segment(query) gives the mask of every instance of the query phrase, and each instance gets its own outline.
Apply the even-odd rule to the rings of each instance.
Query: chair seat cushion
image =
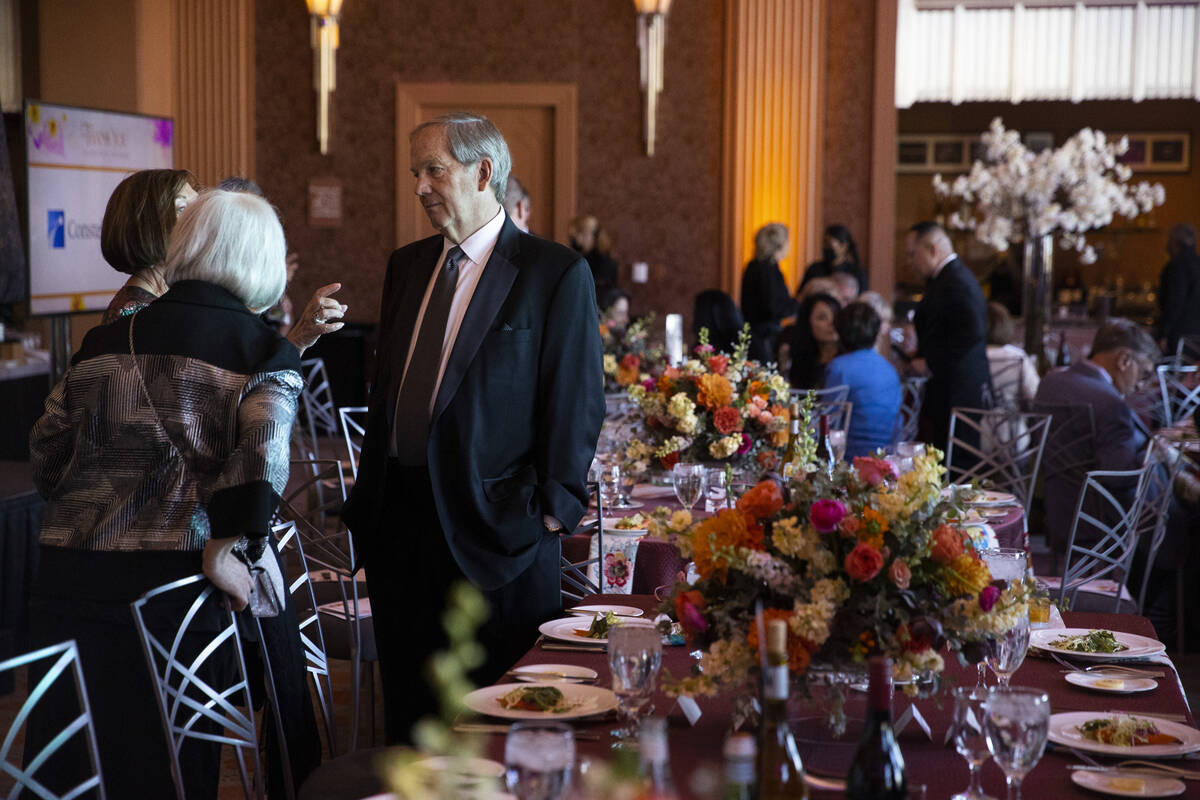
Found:
[[[1113,612],[1117,582],[1110,579],[1096,579],[1085,583],[1078,587],[1076,597],[1070,610],[1079,611]],[[1136,613],[1137,609],[1136,602],[1125,585],[1120,585],[1120,596],[1115,613]],[[1039,577],[1038,582],[1046,587],[1054,594],[1062,587],[1062,576]]]

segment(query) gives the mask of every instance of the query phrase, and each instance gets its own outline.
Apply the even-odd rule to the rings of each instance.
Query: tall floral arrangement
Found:
[[[1084,237],[1084,232],[1110,224],[1116,214],[1132,218],[1163,203],[1166,195],[1161,184],[1129,183],[1132,171],[1118,159],[1129,147],[1126,139],[1113,140],[1100,131],[1084,128],[1056,149],[1046,149],[1036,154],[1023,145],[1018,131],[1006,129],[998,117],[980,137],[986,148],[986,161],[976,160],[968,174],[960,175],[949,184],[937,173],[932,181],[938,198],[960,201],[961,207],[948,219],[951,227],[973,230],[978,239],[1000,251],[1007,250],[1011,241],[1054,234],[1064,248],[1072,248],[1081,253],[1081,263],[1093,263],[1097,256]]]
[[[740,498],[735,507],[687,526],[665,525],[684,556],[693,560],[699,579],[693,584],[678,584],[669,604],[694,646],[704,651],[695,674],[679,677],[670,688],[677,693],[708,694],[744,686],[759,659],[755,606],[760,600],[765,619],[784,619],[788,626],[789,667],[797,681],[806,684],[818,664],[822,675],[865,662],[870,655],[885,654],[894,659],[897,679],[943,671],[942,645],[960,650],[971,641],[1010,629],[1025,609],[1027,586],[994,580],[967,533],[952,521],[953,507],[942,499],[942,454],[931,447],[900,477],[886,460],[861,457],[838,466],[831,477],[822,471],[797,475],[785,488],[764,480]]]
[[[665,351],[662,344],[651,342],[649,331],[655,315],[651,313],[622,328],[602,319],[600,323],[600,331],[603,348],[603,367],[606,392],[619,392],[661,370],[665,365]]]
[[[625,459],[641,463],[656,461],[668,469],[680,461],[694,463],[709,461],[726,462],[739,467],[776,469],[788,438],[788,383],[778,373],[746,358],[750,335],[745,329],[733,354],[718,353],[707,342],[706,332],[701,331],[701,342],[690,359],[676,367],[667,367],[661,375],[630,387],[629,396],[637,405],[640,422],[626,446]]]

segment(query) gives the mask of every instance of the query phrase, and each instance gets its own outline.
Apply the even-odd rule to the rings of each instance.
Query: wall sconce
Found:
[[[638,13],[638,44],[640,55],[640,81],[645,101],[644,130],[647,156],[653,156],[655,146],[657,101],[663,85],[663,66],[666,31],[666,16],[672,0],[633,0]]]
[[[317,136],[321,155],[327,154],[329,134],[329,96],[336,88],[336,64],[335,57],[339,44],[339,32],[338,17],[343,0],[306,0],[311,19],[311,42],[314,53],[314,87],[318,95]]]

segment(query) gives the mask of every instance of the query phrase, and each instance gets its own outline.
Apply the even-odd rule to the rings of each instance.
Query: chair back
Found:
[[[564,605],[579,602],[584,595],[601,593],[600,579],[593,581],[588,574],[590,566],[596,565],[598,575],[603,556],[604,513],[600,498],[599,482],[588,482],[588,494],[595,497],[596,509],[596,518],[594,522],[580,527],[575,534],[596,537],[598,555],[594,558],[588,558],[588,551],[584,549],[582,559],[567,544],[567,540],[575,537],[564,537],[562,552],[560,556],[561,590]]]
[[[313,459],[321,457],[318,436],[335,436],[338,430],[337,412],[323,359],[314,358],[301,361],[301,374],[304,381],[304,387],[301,392],[299,414],[296,427],[300,431],[299,456],[306,459]]]
[[[798,389],[794,388],[790,390],[790,394],[792,402],[802,402],[811,390],[815,399],[815,407],[819,407],[823,403],[846,402],[849,397],[849,385],[839,385],[820,389]]]
[[[50,665],[44,675],[30,690],[0,741],[0,771],[15,782],[10,798],[18,798],[25,789],[30,796],[48,800],[68,800],[94,791],[101,800],[105,798],[98,748],[76,642],[70,640],[14,657],[0,662],[0,675],[39,662],[46,662]],[[23,762],[21,749],[16,746],[17,738],[41,700],[56,689],[58,682],[72,680],[80,708],[80,714],[50,740],[42,750]],[[91,762],[92,774],[60,796],[46,787],[52,778],[43,768],[65,744],[74,740],[77,736],[82,738]]]
[[[1138,614],[1144,614],[1147,589],[1156,556],[1164,541],[1175,481],[1183,465],[1183,459],[1168,441],[1156,435],[1148,444],[1143,462],[1147,472],[1142,488],[1142,503],[1136,523],[1135,535],[1138,543],[1145,541],[1146,560],[1137,602]]]
[[[852,417],[853,403],[847,401],[823,400],[817,402],[813,408],[810,429],[815,435],[818,431],[819,420],[822,415],[828,416],[830,430],[840,430],[849,431]]]
[[[946,461],[949,479],[952,483],[989,482],[1004,491],[1012,493],[1028,515],[1051,421],[1047,414],[1027,414],[1001,409],[986,410],[955,407],[951,413]]]
[[[894,443],[916,440],[918,434],[919,418],[928,378],[924,376],[904,377],[901,382],[901,402]]]
[[[1200,336],[1193,335],[1189,335],[1180,336],[1176,346],[1175,362],[1181,365],[1195,364],[1200,362]]]
[[[1181,420],[1191,417],[1200,405],[1200,367],[1194,364],[1177,366],[1171,365],[1160,365],[1156,368],[1162,403],[1163,425],[1168,427]]]
[[[179,753],[189,739],[232,746],[244,795],[264,799],[265,775],[259,755],[257,730],[242,644],[232,610],[222,600],[221,593],[200,573],[151,589],[130,605],[152,678],[167,743],[178,800],[185,800]],[[164,636],[157,621],[181,608],[186,608],[176,627]],[[216,632],[197,629],[200,617],[221,620]]]
[[[352,476],[356,479],[359,460],[365,433],[366,416],[369,408],[365,406],[339,407],[338,413],[341,429],[349,457]]]
[[[290,461],[290,479],[276,511],[276,521],[303,517],[319,530],[325,530],[330,519],[338,517],[347,497],[346,480],[341,462],[335,459],[306,459]]]
[[[687,561],[673,543],[661,541],[644,539],[638,543],[636,562],[634,566],[631,594],[655,594],[657,590],[663,587],[673,587],[679,573],[685,569]]]
[[[272,526],[272,534],[276,540],[278,549],[286,565],[285,574],[290,581],[288,587],[296,610],[301,643],[305,654],[306,670],[311,681],[326,732],[328,750],[332,755],[337,753],[335,718],[334,714],[332,684],[324,638],[318,615],[318,606],[301,540],[293,520]]]
[[[995,409],[1004,409],[1014,412],[1022,411],[1021,405],[1024,394],[1024,357],[1017,356],[1013,358],[1006,358],[993,361],[989,359],[991,378],[991,387],[984,386],[990,397],[990,406]]]
[[[1148,466],[1143,466],[1136,470],[1088,472],[1078,498],[1069,536],[1065,568],[1059,593],[1059,603],[1068,602],[1074,606],[1079,591],[1089,584],[1088,593],[1106,598],[1109,594],[1092,582],[1106,579],[1112,583],[1112,612],[1121,612],[1121,601],[1137,544],[1137,521],[1140,515]]]

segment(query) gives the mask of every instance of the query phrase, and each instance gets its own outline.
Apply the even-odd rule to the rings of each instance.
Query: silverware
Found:
[[[602,653],[607,651],[604,645],[581,645],[562,643],[544,642],[539,646],[545,650],[576,652],[591,652]]]
[[[1076,672],[1090,673],[1119,672],[1146,677],[1165,677],[1165,672],[1158,670],[1153,670],[1110,663],[1103,663],[1086,666],[1079,666],[1068,661],[1052,651],[1042,651],[1047,653],[1055,662],[1071,671]]]
[[[535,681],[546,678],[555,678],[564,681],[579,683],[593,683],[598,679],[576,674],[569,674],[561,672],[551,671],[534,671],[517,669],[506,672],[505,677],[524,678]]]
[[[1139,762],[1121,762],[1117,765],[1109,766],[1082,764],[1068,765],[1067,769],[1071,771],[1081,771],[1108,774],[1133,775],[1153,777],[1173,777],[1183,780],[1200,781],[1200,772],[1187,771],[1162,765],[1155,766],[1150,762]],[[1135,764],[1144,766],[1130,766]]]

